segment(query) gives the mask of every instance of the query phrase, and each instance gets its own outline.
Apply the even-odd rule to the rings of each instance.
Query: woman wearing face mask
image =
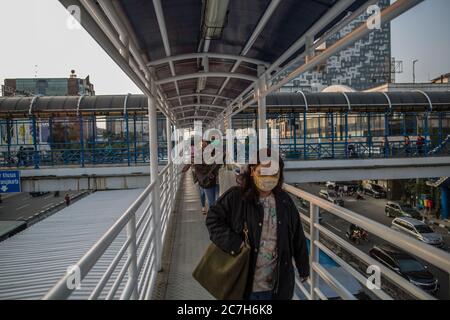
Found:
[[[245,299],[254,300],[292,300],[295,282],[294,262],[302,282],[306,281],[309,275],[309,261],[306,241],[297,208],[288,194],[282,190],[284,162],[279,158],[279,169],[275,174],[267,175],[267,169],[272,163],[252,165],[238,179],[239,187],[233,187],[220,197],[215,206],[211,207],[206,218],[206,222],[212,242],[224,251],[232,255],[238,254],[244,245],[243,238],[244,222],[247,222],[250,247],[250,265],[246,288]]]

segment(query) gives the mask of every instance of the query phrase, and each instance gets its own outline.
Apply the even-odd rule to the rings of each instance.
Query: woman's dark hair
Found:
[[[236,181],[241,188],[243,193],[243,197],[245,201],[248,201],[256,203],[259,202],[259,193],[251,175],[253,169],[254,169],[261,164],[260,158],[258,152],[257,164],[252,164],[248,165],[247,169],[236,178]],[[277,186],[271,191],[276,194],[282,191],[282,187],[284,182],[284,177],[283,173],[284,167],[284,162],[280,156],[278,161],[279,165],[279,180]],[[267,155],[270,157],[270,150]]]

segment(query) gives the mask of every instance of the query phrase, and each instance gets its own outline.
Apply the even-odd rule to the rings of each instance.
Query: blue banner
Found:
[[[16,193],[21,192],[20,179],[20,171],[0,171],[0,194],[7,193]]]

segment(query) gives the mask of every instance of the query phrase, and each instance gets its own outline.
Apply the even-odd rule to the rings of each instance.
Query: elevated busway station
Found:
[[[149,183],[146,187],[112,224],[89,237],[91,241],[76,243],[83,233],[77,232],[65,243],[60,243],[47,231],[43,237],[33,233],[50,226],[51,220],[45,220],[1,244],[2,260],[0,267],[0,297],[26,298],[28,292],[34,292],[33,298],[54,299],[87,298],[92,299],[205,299],[212,298],[192,280],[192,271],[208,243],[208,234],[200,211],[198,189],[193,183],[190,173],[181,174],[181,166],[168,157],[163,169],[159,167],[158,113],[165,116],[166,154],[172,154],[171,134],[174,128],[191,128],[195,120],[203,121],[207,128],[232,129],[256,107],[255,129],[267,129],[269,108],[294,107],[289,101],[271,102],[270,96],[299,75],[310,70],[338,52],[373,32],[364,23],[332,46],[315,55],[311,54],[316,47],[367,10],[375,1],[346,0],[332,1],[223,1],[155,1],[60,0],[70,10],[76,5],[82,17],[80,23],[141,90],[147,103],[140,104],[142,115],[147,114]],[[304,285],[297,278],[295,297],[315,300],[333,298],[354,300],[365,294],[372,299],[422,299],[427,300],[447,298],[450,278],[450,254],[395,231],[388,227],[287,184],[283,187],[296,200],[309,245],[311,276]],[[379,241],[392,244],[427,264],[437,279],[426,288],[418,286],[384,265],[380,265],[382,280],[380,290],[366,290],[367,266],[379,265],[367,251],[355,246],[320,221],[323,214],[363,228]],[[327,101],[324,94],[315,97],[329,106],[311,113],[327,114],[328,119],[350,115],[354,112],[381,114],[390,121],[395,112],[403,113],[414,112],[437,118],[445,120],[438,112],[446,113],[445,100],[427,93],[398,96],[407,102],[402,108],[393,96],[375,95],[370,97],[383,103],[380,108],[358,110],[356,94],[350,101],[342,94]],[[335,159],[312,150],[323,141],[312,141],[315,128],[311,127],[306,143],[295,141],[293,150],[284,156],[299,160],[352,161],[350,150],[333,144],[333,140],[348,144],[360,142],[350,140],[350,127],[347,141],[341,141],[333,128],[324,143],[331,144]],[[31,150],[33,170],[41,170],[36,111],[47,98],[34,96],[25,104],[24,121],[32,121],[31,131],[35,132]],[[445,158],[430,153],[432,148],[439,148],[446,140],[445,136],[435,142],[436,133],[418,130],[424,135],[427,146],[416,150],[407,161]],[[380,12],[381,26],[423,2],[419,0],[398,0]],[[305,129],[315,116],[308,116],[314,105],[314,97],[299,93],[294,99],[298,105],[297,115],[306,115]],[[58,254],[50,259],[35,255],[19,256],[19,248],[31,247],[28,236],[45,252],[52,252],[52,247],[59,248]],[[377,145],[377,141],[369,141],[363,161],[386,160],[390,153],[385,151],[381,157],[372,145]],[[83,108],[90,98],[77,97],[78,113],[71,111],[84,135]],[[133,96],[125,107],[123,98],[117,98],[121,107],[115,116],[127,117]],[[131,140],[125,140],[126,160],[124,167],[132,166]],[[90,215],[80,215],[85,225],[96,218],[94,203]],[[24,266],[37,266],[24,281],[20,281]],[[79,152],[74,165],[82,167],[88,157]],[[83,150],[84,139],[76,140],[73,150]],[[444,289],[439,296],[430,294],[439,283]],[[333,261],[333,266],[323,264],[323,254]],[[391,137],[389,130],[375,133],[382,137]],[[61,234],[70,225],[58,224]],[[72,247],[77,247],[77,255],[68,253]],[[62,214],[51,219],[71,218]],[[378,159],[371,159],[368,155],[377,154]],[[332,105],[339,105],[336,111]]]
[[[400,179],[436,177],[445,176],[450,168],[450,112],[450,92],[433,92],[412,91],[408,92],[380,93],[353,92],[345,93],[275,93],[268,96],[266,104],[268,129],[280,129],[279,147],[290,172],[288,182],[299,182],[346,181],[352,177],[358,180],[391,178]],[[115,95],[90,97],[34,97],[0,98],[0,115],[7,134],[2,141],[3,168],[20,168],[22,172],[22,187],[24,191],[38,191],[145,188],[149,174],[149,142],[145,132],[148,102],[144,95]],[[250,129],[258,130],[257,106],[253,106],[231,118],[232,128],[248,133]],[[159,170],[167,161],[167,142],[166,117],[159,113],[157,120]],[[28,151],[24,160],[19,160],[20,148]],[[243,135],[236,143],[248,143],[249,136]],[[417,139],[422,134],[424,138],[423,145],[418,146]],[[30,131],[29,138],[19,133],[24,131]],[[404,141],[406,135],[411,141],[406,147]],[[359,170],[355,177],[355,170],[350,173],[349,169]]]

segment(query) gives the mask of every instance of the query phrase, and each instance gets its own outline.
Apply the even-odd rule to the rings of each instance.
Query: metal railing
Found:
[[[80,283],[91,273],[95,273],[94,280],[90,279],[87,286],[91,288],[88,299],[116,299],[120,293],[119,299],[150,299],[152,292],[157,272],[161,270],[161,245],[165,236],[169,219],[174,207],[176,193],[178,189],[181,174],[179,166],[169,163],[159,174],[160,192],[156,192],[155,183],[150,184],[116,222],[76,264],[70,267],[70,269],[42,299],[67,299],[77,291],[76,279],[77,271]],[[155,208],[155,197],[159,197],[160,208]],[[93,269],[100,265],[101,273]],[[101,260],[103,256],[107,257]]]
[[[323,252],[354,277],[362,286],[366,286],[368,274],[359,271],[338,255],[333,249],[326,245],[324,239],[327,239],[353,256],[361,262],[368,266],[376,266],[380,268],[382,278],[413,297],[419,299],[435,299],[435,298],[390,269],[379,263],[370,256],[321,224],[319,217],[320,209],[351,224],[357,225],[367,231],[371,236],[375,236],[396,247],[423,260],[447,273],[447,278],[450,273],[450,254],[444,251],[423,243],[411,237],[406,236],[383,225],[344,208],[333,204],[290,185],[284,185],[285,190],[292,195],[309,202],[309,216],[300,212],[301,219],[309,228],[309,232],[305,232],[306,237],[310,240],[310,256],[311,276],[307,283],[309,288],[297,280],[296,284],[298,289],[309,299],[327,299],[319,287],[319,279],[321,279],[343,299],[357,299],[347,288],[345,283],[341,283],[319,263],[319,251]],[[395,299],[384,290],[382,285],[380,289],[370,291],[379,299],[387,300]]]

